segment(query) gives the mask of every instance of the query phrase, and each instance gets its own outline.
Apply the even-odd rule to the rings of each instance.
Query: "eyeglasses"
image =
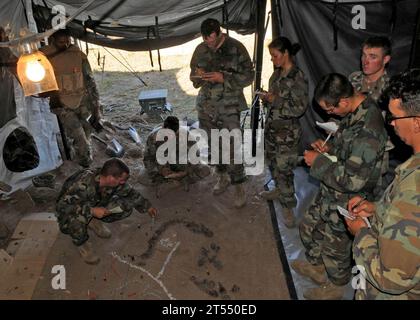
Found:
[[[398,117],[394,117],[391,113],[387,113],[386,116],[386,120],[387,124],[391,124],[392,122],[393,121],[401,119],[414,118],[420,117],[420,116],[408,116]]]

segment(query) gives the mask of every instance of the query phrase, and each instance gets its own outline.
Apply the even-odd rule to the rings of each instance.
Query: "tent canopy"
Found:
[[[176,0],[155,1],[115,0],[108,1],[98,0],[92,3],[87,10],[79,15],[68,27],[74,36],[84,41],[110,47],[127,50],[138,51],[159,49],[181,44],[200,36],[200,25],[203,20],[210,17],[218,19],[224,27],[231,29],[243,34],[252,33],[256,31],[256,8],[259,0],[186,0],[182,1]],[[34,16],[38,24],[42,29],[51,28],[57,20],[53,20],[58,11],[70,15],[88,0],[78,1],[66,0],[62,1],[48,0],[34,0],[33,5]]]

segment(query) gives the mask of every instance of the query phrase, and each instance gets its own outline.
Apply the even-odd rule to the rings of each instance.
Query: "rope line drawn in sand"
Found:
[[[167,265],[172,257],[173,254],[180,244],[180,242],[177,242],[173,249],[171,251],[168,255],[162,267],[157,276],[153,276],[150,271],[140,266],[135,265],[121,258],[116,252],[112,252],[111,255],[115,258],[122,263],[126,264],[130,267],[141,271],[151,278],[154,281],[161,287],[166,294],[170,300],[177,300],[173,296],[168,290],[164,284],[160,279],[164,272]]]

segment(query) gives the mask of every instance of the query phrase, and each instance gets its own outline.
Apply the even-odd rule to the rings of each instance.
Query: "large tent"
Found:
[[[367,36],[382,35],[390,37],[393,42],[393,57],[388,71],[393,74],[415,65],[419,52],[419,2],[415,0],[351,1],[341,0],[300,0],[271,0],[271,14],[273,26],[273,37],[284,34],[294,42],[300,42],[303,48],[297,57],[297,62],[308,77],[311,94],[317,80],[324,74],[331,72],[349,73],[359,69],[360,44]],[[254,86],[258,88],[260,83],[264,33],[266,0],[168,0],[162,1],[110,0],[96,0],[68,26],[73,36],[87,42],[127,50],[153,50],[172,46],[183,43],[200,36],[199,29],[201,21],[209,17],[218,18],[227,29],[243,33],[255,33],[256,43],[254,57],[257,69]],[[26,128],[34,138],[37,145],[40,161],[40,166],[26,172],[11,172],[4,164],[2,151],[0,155],[0,180],[16,187],[26,185],[31,177],[59,166],[62,161],[56,144],[57,124],[54,114],[50,114],[46,100],[34,97],[23,97],[19,83],[10,76],[6,77],[3,69],[0,87],[2,102],[2,118],[0,132],[0,151],[11,132],[19,126]],[[88,0],[36,0],[16,1],[0,0],[0,25],[8,29],[10,38],[17,38],[22,28],[28,28],[33,31],[43,31],[59,21],[60,15],[70,15]],[[322,133],[317,130],[314,124],[321,116],[309,107],[308,111],[302,119],[304,130],[303,145],[307,144]]]

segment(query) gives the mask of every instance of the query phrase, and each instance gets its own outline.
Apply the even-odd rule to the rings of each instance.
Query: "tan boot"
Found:
[[[96,256],[93,250],[92,246],[90,242],[86,241],[85,243],[78,247],[79,252],[81,256],[85,263],[95,265],[99,263],[100,259],[98,256]]]
[[[288,208],[282,208],[282,214],[284,221],[284,223],[287,228],[291,228],[295,227],[295,218],[293,212],[293,210]]]
[[[230,177],[226,174],[219,174],[217,183],[216,184],[213,189],[213,194],[216,195],[223,194],[221,193],[225,192],[230,184]]]
[[[88,228],[94,231],[97,236],[101,238],[110,238],[112,234],[110,230],[99,220],[93,217],[88,225]]]
[[[309,263],[308,261],[304,260],[295,260],[291,262],[291,267],[292,267],[294,271],[301,275],[309,278],[314,282],[319,285],[323,285],[327,283],[327,276],[324,265],[318,265],[316,266]]]
[[[303,294],[304,298],[310,300],[340,300],[343,298],[344,292],[344,286],[338,286],[329,281],[328,282],[328,283],[317,288],[311,288],[304,291]]]
[[[269,191],[264,191],[259,194],[263,199],[268,200],[275,200],[279,198],[280,196],[280,190],[277,188],[275,188]]]
[[[243,183],[235,185],[235,193],[234,197],[235,197],[234,201],[234,205],[236,208],[240,208],[244,206],[246,202],[246,194]]]

